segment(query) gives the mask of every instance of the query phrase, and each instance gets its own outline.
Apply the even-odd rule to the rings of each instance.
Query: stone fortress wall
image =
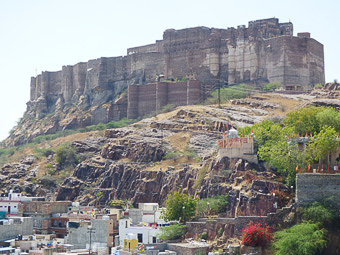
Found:
[[[315,174],[307,173],[305,174],[297,174],[296,181],[296,196],[297,204],[303,206],[316,201],[320,201],[328,198],[332,198],[334,204],[338,205],[339,210],[340,208],[340,174]]]
[[[160,82],[141,86],[135,85],[131,85],[129,86],[127,114],[127,117],[131,119],[135,119],[141,116],[155,112],[160,112],[163,107],[170,104],[175,106],[186,105],[190,105],[199,103],[201,98],[201,85],[199,81],[195,80],[189,80],[182,82]]]
[[[127,49],[127,56],[117,57],[104,57],[77,64],[73,66],[64,66],[61,71],[53,72],[43,72],[39,75],[31,78],[31,93],[27,111],[35,113],[37,118],[47,113],[52,113],[68,105],[76,104],[82,109],[88,109],[110,103],[110,107],[95,110],[97,116],[89,121],[89,125],[112,120],[117,120],[127,116],[126,111],[126,105],[121,102],[114,106],[114,99],[131,85],[143,85],[154,82],[161,74],[166,78],[179,78],[186,77],[191,80],[197,80],[201,82],[201,98],[204,99],[208,92],[213,91],[213,85],[220,81],[227,82],[231,84],[243,82],[261,83],[266,82],[280,82],[284,85],[304,85],[320,83],[324,83],[324,74],[323,45],[310,37],[310,33],[302,33],[298,37],[293,37],[293,23],[279,23],[278,18],[250,21],[248,26],[239,26],[235,28],[221,29],[202,27],[189,28],[179,30],[169,29],[164,32],[162,40],[158,40],[153,44]],[[189,90],[179,85],[175,93],[176,86],[168,87],[166,93],[172,92],[179,95],[183,93],[183,103]],[[139,100],[140,114],[145,113],[144,109],[152,106],[141,103],[146,95],[155,96],[156,91],[143,95],[140,90]],[[159,85],[157,93],[161,94],[163,84]],[[153,107],[156,111],[156,104],[163,104],[155,100]],[[157,85],[149,85],[148,90]]]

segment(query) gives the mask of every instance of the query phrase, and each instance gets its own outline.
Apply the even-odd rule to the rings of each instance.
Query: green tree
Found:
[[[251,127],[246,127],[243,131],[247,134],[253,130],[255,139],[258,146],[258,155],[260,159],[267,162],[279,172],[280,172],[290,186],[294,186],[295,184],[296,168],[297,164],[301,164],[303,155],[303,152],[298,149],[297,137],[295,133],[295,128],[292,126],[285,127],[268,120],[256,124]],[[307,144],[305,152],[305,166],[313,162],[312,152]]]
[[[340,132],[340,115],[339,111],[338,111],[333,108],[329,107],[327,108],[321,108],[319,112],[317,113],[316,118],[320,126],[320,127],[324,127],[328,126],[332,127],[337,131],[335,132]]]
[[[186,195],[188,194],[181,193],[181,190],[177,191],[173,191],[169,194],[168,195],[166,202],[166,210],[163,211],[162,214],[163,219],[167,221],[175,220],[179,220],[184,222],[196,215],[195,214],[197,205],[197,200],[192,197],[191,195]]]
[[[277,255],[313,255],[320,254],[327,244],[326,236],[328,232],[324,229],[319,229],[318,224],[310,223],[303,223],[294,226],[288,229],[282,230],[275,233],[275,240],[273,244],[274,254]]]
[[[322,129],[313,142],[313,151],[315,159],[320,161],[326,154],[327,156],[327,160],[329,166],[329,157],[330,153],[336,150],[339,144],[340,143],[336,140],[337,134],[337,133],[334,128],[330,127],[323,127]]]
[[[295,133],[298,133],[303,136],[307,133],[309,135],[310,133],[315,134],[313,133],[318,133],[320,130],[320,126],[317,118],[317,114],[325,108],[321,107],[309,106],[311,107],[300,108],[299,110],[288,113],[288,115],[283,120],[283,122],[286,127],[290,127],[294,128]]]

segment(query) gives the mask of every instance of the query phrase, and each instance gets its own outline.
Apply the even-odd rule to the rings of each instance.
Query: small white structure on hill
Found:
[[[238,132],[233,127],[228,131],[224,131],[222,140],[218,141],[219,148],[219,152],[218,157],[221,158],[225,157],[234,158],[241,158],[253,163],[258,163],[257,155],[254,148],[254,138],[253,133],[248,135],[244,135],[241,137],[238,136]]]

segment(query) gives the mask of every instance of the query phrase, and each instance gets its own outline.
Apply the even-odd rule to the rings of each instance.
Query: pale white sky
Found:
[[[312,0],[256,0],[172,0],[168,1],[156,0],[53,0],[0,0],[0,118],[1,122],[0,131],[0,140],[6,138],[10,130],[22,116],[26,108],[26,103],[29,99],[30,77],[45,71],[59,71],[63,65],[73,65],[80,62],[101,57],[108,57],[125,55],[127,48],[151,43],[162,38],[163,31],[170,28],[179,29],[198,26],[203,26],[220,28],[235,27],[242,24],[247,25],[248,21],[274,17],[279,18],[280,22],[293,21],[295,35],[299,32],[311,32],[312,37],[324,44],[325,58],[326,81],[340,80],[340,52],[339,48],[340,36],[340,23],[339,19],[340,1],[336,0],[326,0],[322,1]]]

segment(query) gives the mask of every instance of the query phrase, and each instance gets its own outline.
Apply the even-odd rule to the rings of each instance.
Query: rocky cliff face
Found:
[[[287,203],[286,197],[290,194],[290,190],[286,187],[277,183],[277,177],[274,173],[266,172],[261,166],[250,163],[240,158],[216,158],[217,152],[217,140],[221,138],[225,125],[229,121],[234,127],[256,122],[268,117],[270,111],[276,111],[276,107],[268,107],[263,103],[257,103],[256,106],[263,109],[252,109],[247,106],[225,105],[221,109],[209,106],[192,106],[180,107],[174,111],[143,120],[125,128],[111,129],[98,133],[82,134],[83,139],[59,138],[53,142],[46,142],[40,145],[43,154],[25,157],[19,163],[10,163],[2,167],[0,174],[0,190],[5,192],[11,189],[25,192],[30,195],[42,195],[54,200],[67,200],[78,201],[84,204],[106,205],[115,200],[128,200],[135,204],[142,202],[156,202],[163,205],[169,192],[179,187],[189,194],[202,198],[210,197],[215,195],[228,194],[230,201],[226,216],[263,215],[268,212],[275,211],[274,204],[279,208]],[[75,151],[80,160],[79,164],[66,168],[56,161],[54,145],[63,144],[59,139],[73,142],[67,147]],[[273,193],[278,194],[274,198]]]

